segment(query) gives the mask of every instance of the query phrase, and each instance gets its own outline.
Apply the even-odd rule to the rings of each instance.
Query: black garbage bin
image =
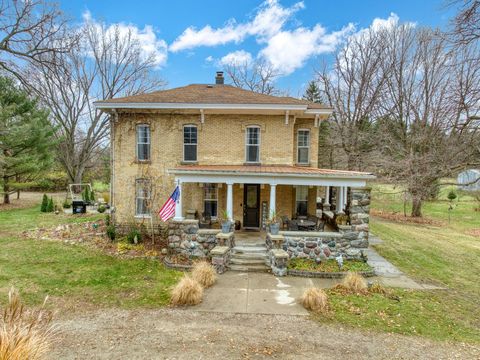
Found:
[[[86,213],[86,206],[87,206],[85,202],[81,200],[80,201],[76,200],[78,201],[73,201],[72,204],[73,214],[81,214]]]

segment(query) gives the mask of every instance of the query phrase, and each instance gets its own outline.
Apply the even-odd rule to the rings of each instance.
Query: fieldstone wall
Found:
[[[322,261],[329,259],[333,259],[341,255],[346,259],[360,259],[364,256],[361,250],[351,246],[351,241],[349,237],[351,233],[343,234],[339,232],[311,232],[283,231],[279,233],[285,237],[285,241],[282,248],[287,252],[290,258],[309,258],[314,260],[318,259]]]
[[[213,248],[219,245],[219,235],[222,231],[219,229],[199,229],[198,220],[184,219],[186,220],[179,221],[171,220],[168,224],[168,245],[171,252],[182,254],[191,257],[208,257]],[[224,235],[228,235],[227,241],[222,241],[229,247],[234,247],[233,233]]]
[[[354,235],[348,235],[352,237],[351,243],[352,247],[362,248],[364,247],[368,247],[369,229],[369,215],[371,199],[371,188],[367,187],[362,188],[354,188],[350,189],[350,199],[349,216],[351,227],[343,229],[339,231],[346,233],[357,233],[357,237],[353,239]]]

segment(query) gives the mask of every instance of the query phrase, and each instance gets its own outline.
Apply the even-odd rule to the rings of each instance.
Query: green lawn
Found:
[[[425,203],[424,216],[443,222],[443,226],[420,225],[391,222],[373,217],[371,221],[371,232],[380,237],[384,242],[375,248],[404,272],[419,282],[431,283],[447,288],[447,290],[424,291],[394,290],[400,301],[391,300],[380,295],[365,297],[331,295],[333,311],[332,320],[360,327],[412,335],[418,334],[435,339],[480,342],[480,253],[480,238],[465,234],[468,229],[480,228],[480,213],[473,210],[477,205],[472,197],[461,193],[448,224],[448,203],[446,195],[450,189],[443,188],[439,200]],[[394,193],[399,190],[387,185],[375,185],[372,192],[372,208],[388,211],[403,212],[402,196]]]
[[[106,306],[135,307],[153,307],[167,305],[169,298],[169,289],[177,280],[181,274],[167,269],[159,261],[139,259],[131,260],[120,259],[106,255],[97,250],[78,245],[68,245],[58,242],[25,239],[19,235],[20,231],[37,227],[53,226],[59,223],[91,221],[100,218],[100,215],[81,216],[44,214],[37,208],[4,211],[0,211],[0,276],[1,304],[6,301],[6,293],[11,285],[17,287],[28,304],[40,304],[47,294],[52,298],[51,302],[70,305],[80,303]]]

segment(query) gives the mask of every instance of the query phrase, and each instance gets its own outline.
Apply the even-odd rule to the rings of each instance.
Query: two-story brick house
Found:
[[[317,165],[319,123],[327,119],[333,110],[325,106],[290,97],[269,96],[223,84],[223,73],[218,72],[215,84],[197,84],[139,95],[96,102],[96,108],[111,113],[112,183],[111,202],[115,209],[115,221],[121,224],[133,219],[154,216],[178,184],[182,192],[175,213],[176,220],[184,218],[190,209],[215,218],[225,209],[231,218],[240,221],[244,228],[259,228],[273,209],[277,214],[291,217],[297,214],[316,214],[317,197],[320,192],[327,207],[335,193],[335,211],[343,211],[347,205],[348,188],[363,187],[372,175],[367,173],[321,169]]]

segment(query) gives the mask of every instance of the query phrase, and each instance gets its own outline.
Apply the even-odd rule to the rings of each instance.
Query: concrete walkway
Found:
[[[306,316],[308,313],[297,301],[308,287],[330,288],[341,281],[340,279],[322,279],[285,276],[287,277],[276,277],[268,273],[242,272],[229,271],[218,277],[217,283],[211,288],[206,290],[203,302],[191,309],[199,311],[230,313],[270,314],[297,315]],[[366,252],[368,256],[368,262],[375,270],[377,276],[366,279],[370,282],[376,281],[385,286],[419,290],[441,289],[438,287],[425,284],[419,284],[407,276],[370,247]],[[370,243],[377,244],[382,241],[373,236]]]

